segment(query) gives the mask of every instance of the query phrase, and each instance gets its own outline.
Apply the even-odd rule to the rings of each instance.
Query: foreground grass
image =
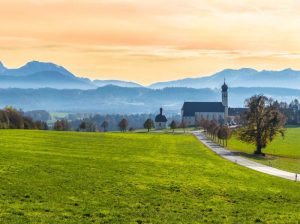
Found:
[[[271,156],[257,158],[253,157],[252,159],[258,162],[278,168],[293,172],[300,173],[300,128],[299,127],[295,128],[286,128],[285,138],[277,137],[273,142],[269,144],[267,148],[263,150],[266,153]],[[233,150],[245,152],[249,154],[253,153],[255,149],[254,145],[247,144],[238,140],[236,136],[233,136],[228,142],[228,148]]]
[[[187,135],[154,134],[86,133],[66,133],[33,131],[3,130],[0,133],[0,223],[7,223],[160,223],[201,223],[206,222],[225,223],[251,223],[256,222],[277,223],[298,223],[300,219],[300,184],[294,182],[262,174],[239,166],[224,160],[211,152],[199,143],[193,136]]]

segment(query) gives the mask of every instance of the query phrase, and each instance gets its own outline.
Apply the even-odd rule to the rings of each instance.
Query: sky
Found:
[[[0,0],[0,60],[8,67],[19,67],[32,60],[53,62],[63,66],[78,76],[94,79],[118,79],[134,81],[145,85],[155,82],[183,78],[209,75],[226,68],[234,68],[249,67],[259,69],[281,70],[287,68],[300,69],[300,0],[168,0]]]

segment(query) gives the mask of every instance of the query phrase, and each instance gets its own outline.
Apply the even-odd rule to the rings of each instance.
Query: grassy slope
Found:
[[[300,184],[255,172],[223,160],[198,143],[194,137],[186,135],[146,134],[122,134],[72,133],[2,130],[0,134],[0,223],[89,223],[93,222],[110,223],[139,223],[143,222],[162,223],[201,223],[205,222],[252,223],[257,220],[271,223],[280,222],[295,222],[300,221]]]
[[[282,169],[294,172],[300,173],[300,128],[286,128],[285,138],[278,137],[265,149],[263,151],[271,155],[275,155],[275,157],[267,158],[266,159],[260,158],[255,160],[264,164],[269,165]],[[251,153],[255,150],[255,146],[244,143],[240,141],[234,136],[228,141],[228,148],[231,149],[244,152]]]

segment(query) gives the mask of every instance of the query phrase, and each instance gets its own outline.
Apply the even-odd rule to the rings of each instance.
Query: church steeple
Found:
[[[227,83],[226,85],[226,80],[224,77],[224,84],[222,86],[222,92],[227,92],[228,88]]]
[[[222,103],[225,108],[225,118],[229,117],[228,116],[228,86],[227,86],[225,78],[224,79],[224,84],[222,86]]]

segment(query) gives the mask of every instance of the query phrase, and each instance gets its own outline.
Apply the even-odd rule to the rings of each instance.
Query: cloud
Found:
[[[300,2],[295,0],[243,0],[239,1],[233,0],[150,0],[79,0],[75,1],[51,0],[40,1],[36,0],[0,0],[0,19],[1,23],[0,36],[0,58],[13,66],[21,65],[30,59],[53,61],[66,66],[81,76],[114,78],[135,79],[145,83],[163,79],[170,79],[195,74],[205,74],[224,68],[245,66],[273,68],[284,67],[299,67],[300,38],[298,30],[300,22]]]

